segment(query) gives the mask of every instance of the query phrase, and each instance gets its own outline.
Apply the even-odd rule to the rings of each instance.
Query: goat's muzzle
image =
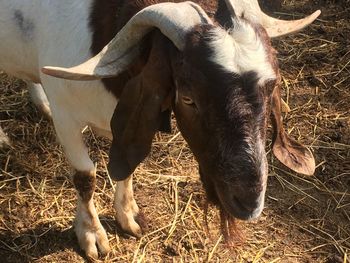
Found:
[[[216,191],[219,201],[221,208],[225,210],[229,215],[238,219],[245,220],[251,220],[255,219],[259,217],[264,207],[265,191],[266,187],[261,185],[257,186],[253,186],[248,188],[239,188],[236,186],[232,186],[227,183],[220,183],[216,185]]]

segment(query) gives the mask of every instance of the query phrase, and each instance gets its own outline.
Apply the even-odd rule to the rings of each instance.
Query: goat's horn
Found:
[[[274,18],[269,16],[262,12],[262,24],[266,29],[270,37],[278,37],[284,35],[293,33],[298,31],[309,25],[322,13],[319,9],[312,14],[304,18],[296,20],[283,20]]]
[[[196,25],[204,23],[209,24],[213,23],[202,8],[198,5],[188,1],[181,3],[166,3],[156,4],[145,8],[132,17],[129,21],[103,50],[93,58],[75,67],[70,68],[48,67],[43,67],[42,72],[49,75],[61,78],[76,80],[90,80],[110,77],[115,76],[127,69],[138,55],[139,49],[137,45],[145,35],[154,28],[158,28],[162,33],[170,39],[179,50],[183,50],[185,43],[185,37],[188,31]]]
[[[257,0],[225,0],[227,6],[230,11],[232,16],[235,17],[236,15],[244,17],[251,21],[260,23],[266,30],[270,37],[276,37],[292,33],[300,30],[312,23],[321,13],[320,9],[314,12],[314,13],[304,18],[297,20],[282,20],[271,17],[264,13],[261,9]]]

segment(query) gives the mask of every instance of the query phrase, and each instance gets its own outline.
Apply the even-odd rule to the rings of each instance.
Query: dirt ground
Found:
[[[209,234],[205,229],[204,218],[205,195],[198,177],[197,165],[188,147],[175,127],[172,135],[158,134],[154,142],[152,153],[136,170],[134,187],[137,201],[146,219],[145,235],[138,240],[123,233],[116,223],[112,206],[113,186],[105,171],[108,158],[109,141],[95,136],[90,132],[86,131],[86,139],[98,168],[98,185],[95,197],[95,203],[114,252],[105,258],[105,262],[313,262],[342,263],[349,262],[350,253],[350,0],[311,0],[307,1],[284,1],[278,15],[285,18],[300,17],[320,8],[322,12],[321,17],[305,31],[273,41],[278,51],[283,78],[283,96],[292,111],[285,114],[285,126],[293,137],[310,147],[316,157],[317,169],[314,177],[307,177],[295,174],[280,164],[269,152],[268,156],[270,167],[265,210],[260,218],[253,222],[239,222],[246,241],[229,250],[223,241],[219,229],[220,220],[216,209],[211,207],[208,214]],[[82,262],[86,260],[78,246],[72,227],[76,197],[70,178],[71,170],[56,140],[51,122],[45,119],[29,101],[27,91],[23,82],[0,74],[0,124],[13,142],[13,149],[0,150],[0,262]]]

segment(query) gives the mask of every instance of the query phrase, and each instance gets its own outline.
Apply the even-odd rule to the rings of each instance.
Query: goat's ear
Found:
[[[280,91],[279,87],[276,87],[273,93],[272,104],[272,122],[274,131],[273,138],[273,152],[276,157],[280,161],[289,168],[298,173],[309,175],[313,175],[315,170],[315,161],[313,156],[310,150],[298,142],[289,137],[283,127],[282,117],[281,112],[281,100]]]
[[[112,118],[111,122],[111,126],[113,137],[112,145],[110,151],[108,169],[112,178],[120,181],[126,179],[134,170],[139,163],[149,154],[153,138],[157,130],[162,129],[169,129],[169,124],[170,110],[167,106],[172,93],[172,75],[167,54],[167,45],[168,41],[159,33],[155,33],[149,57],[146,64],[139,75],[131,79],[124,88],[119,101]]]

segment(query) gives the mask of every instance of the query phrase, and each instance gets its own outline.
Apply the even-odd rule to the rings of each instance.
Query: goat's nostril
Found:
[[[260,204],[256,201],[250,201],[252,202],[246,201],[242,201],[238,198],[235,195],[234,200],[234,201],[237,207],[241,210],[248,212],[253,212],[259,205]]]

